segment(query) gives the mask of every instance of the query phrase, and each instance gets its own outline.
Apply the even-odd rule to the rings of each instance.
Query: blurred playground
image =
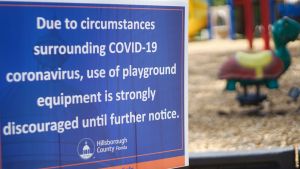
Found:
[[[229,39],[238,39],[245,38],[251,42],[255,38],[259,37],[265,39],[265,42],[269,37],[269,33],[270,25],[283,16],[287,16],[299,21],[300,17],[300,4],[298,0],[266,0],[262,1],[256,0],[189,0],[189,28],[188,32],[190,40],[206,40],[218,38]],[[267,48],[270,46],[264,46]]]
[[[269,90],[264,87],[260,90],[268,95],[268,100],[262,103],[263,108],[257,113],[257,106],[241,106],[236,99],[236,92],[225,92],[226,81],[218,79],[218,73],[222,65],[229,57],[233,56],[238,52],[243,52],[254,53],[269,49],[274,51],[275,47],[272,35],[272,26],[278,19],[287,16],[300,23],[300,0],[284,0],[286,1],[270,0],[189,0],[190,4],[189,27],[189,152],[196,152],[263,149],[267,148],[284,147],[292,145],[300,142],[300,100],[292,101],[288,94],[292,87],[300,87],[300,43],[299,38],[286,46],[289,51],[292,59],[291,65],[287,70],[278,80],[280,87],[276,90]]]

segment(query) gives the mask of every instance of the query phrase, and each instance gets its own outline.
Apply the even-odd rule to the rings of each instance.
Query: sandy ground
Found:
[[[228,40],[213,40],[202,42],[193,42],[189,43],[189,151],[194,152],[236,150],[247,150],[278,147],[283,147],[297,143],[300,143],[300,111],[296,111],[300,104],[300,97],[298,102],[294,103],[289,103],[288,91],[293,86],[300,87],[300,41],[294,42],[289,45],[290,50],[293,57],[293,63],[287,72],[280,78],[279,82],[282,87],[278,90],[264,90],[270,101],[264,102],[264,109],[260,112],[264,115],[249,115],[248,111],[256,108],[254,107],[241,108],[235,99],[236,93],[232,93],[224,92],[225,81],[217,79],[217,74],[220,67],[224,61],[238,51],[247,51],[248,47],[246,40],[238,40],[234,41]],[[261,40],[255,40],[255,49],[261,49],[263,45]]]

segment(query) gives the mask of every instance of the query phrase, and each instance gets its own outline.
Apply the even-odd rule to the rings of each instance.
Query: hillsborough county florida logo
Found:
[[[95,152],[95,144],[93,140],[89,138],[83,138],[83,140],[82,138],[78,144],[77,148],[77,152],[81,159],[86,160],[90,159],[94,154]]]

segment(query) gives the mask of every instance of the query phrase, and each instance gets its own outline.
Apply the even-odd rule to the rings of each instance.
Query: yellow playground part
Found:
[[[189,0],[189,31],[188,29],[189,37],[191,38],[197,34],[202,28],[206,27],[207,23],[207,14],[208,6],[205,0]]]

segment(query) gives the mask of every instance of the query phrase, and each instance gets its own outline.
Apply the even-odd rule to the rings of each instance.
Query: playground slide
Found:
[[[189,0],[189,7],[190,5],[189,12],[189,33],[189,38],[191,38],[195,36],[202,28],[206,27],[207,23],[207,13],[208,7],[207,3],[203,0]]]

